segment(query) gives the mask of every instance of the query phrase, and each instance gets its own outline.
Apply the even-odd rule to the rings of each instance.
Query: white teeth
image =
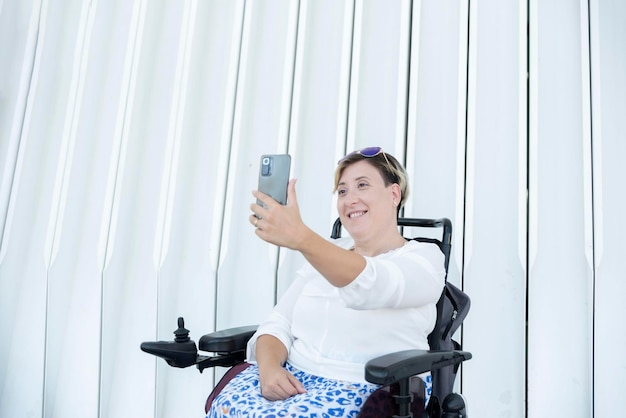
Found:
[[[359,217],[365,214],[366,212],[364,211],[360,211],[362,212],[357,212],[351,213],[349,214],[349,218],[354,218]]]

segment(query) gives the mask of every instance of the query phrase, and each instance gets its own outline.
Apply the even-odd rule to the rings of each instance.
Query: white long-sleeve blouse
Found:
[[[435,244],[408,241],[404,246],[374,257],[366,257],[366,266],[359,276],[347,286],[340,288],[334,287],[307,262],[298,272],[298,276],[279,301],[266,321],[261,324],[247,346],[247,361],[255,362],[256,341],[259,335],[270,334],[279,339],[288,350],[288,362],[300,370],[323,377],[354,382],[364,382],[364,364],[375,357],[396,351],[412,349],[428,349],[427,337],[434,327],[436,316],[436,305],[444,286],[445,275],[443,254]],[[353,247],[353,239],[346,237],[332,241],[345,249]]]

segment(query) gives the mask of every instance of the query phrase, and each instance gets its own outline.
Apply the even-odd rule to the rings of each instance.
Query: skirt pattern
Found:
[[[276,418],[280,417],[299,418],[319,418],[356,417],[367,399],[379,386],[374,384],[339,381],[312,375],[299,370],[287,363],[285,368],[301,381],[307,392],[293,396],[285,400],[277,401],[270,401],[262,397],[260,390],[258,369],[257,365],[252,365],[233,378],[215,398],[206,418],[241,417]]]

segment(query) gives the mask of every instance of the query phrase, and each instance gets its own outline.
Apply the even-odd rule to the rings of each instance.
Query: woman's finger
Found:
[[[264,208],[270,209],[269,208],[275,203],[277,203],[272,197],[264,193],[257,190],[252,190],[252,194],[257,200],[256,204]]]
[[[293,386],[296,391],[297,392],[293,394],[306,393],[306,390],[303,385],[294,375],[290,374],[289,377]]]
[[[291,179],[288,184],[287,187],[287,206],[297,206],[297,198],[295,184],[296,186],[297,179]]]

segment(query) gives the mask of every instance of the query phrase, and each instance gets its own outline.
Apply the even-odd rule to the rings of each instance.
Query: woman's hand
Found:
[[[297,378],[284,368],[280,366],[275,366],[270,368],[264,367],[263,369],[259,368],[259,374],[261,393],[263,397],[271,401],[284,400],[292,396],[306,392],[305,388]]]
[[[256,351],[257,363],[259,370],[259,377],[262,397],[272,401],[279,400],[283,400],[297,394],[306,392],[301,382],[283,367],[286,361],[288,354],[287,349],[280,340],[271,335],[263,334],[258,337],[256,344]]]
[[[296,180],[292,179],[288,184],[287,195],[287,204],[283,206],[269,196],[258,191],[253,191],[252,194],[267,207],[254,203],[250,207],[253,213],[249,219],[250,223],[256,227],[256,234],[262,239],[273,244],[299,251],[315,269],[319,271],[333,286],[343,287],[352,282],[365,268],[365,258],[356,252],[343,249],[323,238],[314,232],[302,222],[296,196],[295,187]]]
[[[254,202],[250,207],[253,213],[249,219],[250,223],[257,228],[255,233],[262,239],[273,244],[291,249],[298,250],[307,237],[312,232],[303,222],[301,218],[295,190],[296,179],[292,179],[288,184],[287,197],[287,204],[283,206],[279,203],[269,196],[259,191],[252,191],[253,196],[264,204],[266,208]]]

